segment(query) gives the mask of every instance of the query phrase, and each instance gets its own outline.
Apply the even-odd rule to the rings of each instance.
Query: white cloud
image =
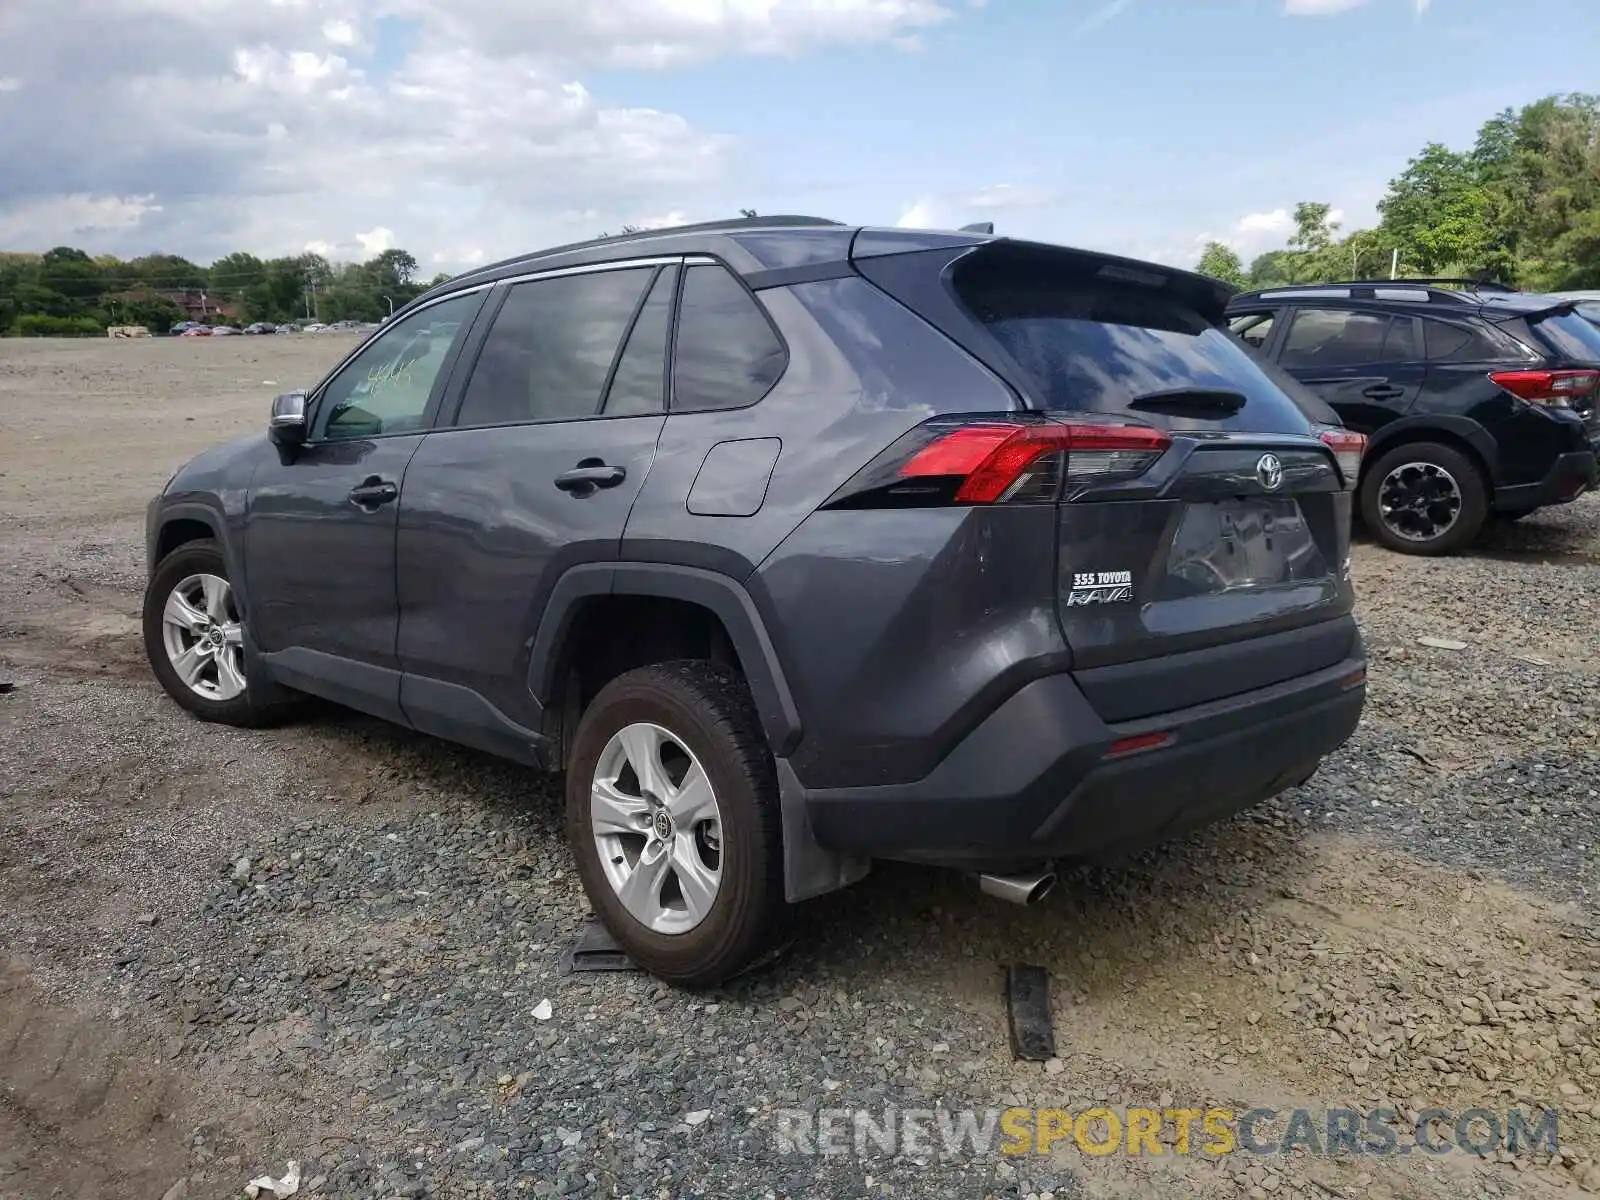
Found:
[[[688,216],[682,210],[674,210],[663,215],[645,216],[626,223],[643,230],[656,230],[690,223]]]
[[[1080,36],[1091,32],[1107,24],[1121,14],[1130,4],[1132,0],[1108,0],[1108,2],[1092,12],[1077,25],[1075,32]]]
[[[356,239],[360,244],[365,257],[371,257],[395,247],[395,236],[392,230],[382,226],[378,226],[366,233],[356,233]]]
[[[21,79],[13,76],[0,76],[0,94],[15,92],[21,89],[22,85]]]
[[[1235,225],[1235,233],[1241,235],[1250,234],[1285,235],[1294,229],[1293,217],[1287,209],[1281,208],[1266,212],[1245,214]]]
[[[1367,6],[1368,0],[1283,0],[1282,10],[1285,15],[1298,16],[1319,16],[1334,15]],[[1412,0],[1413,10],[1420,17],[1430,9],[1432,0]]]
[[[924,198],[909,205],[895,223],[897,227],[924,229],[948,229],[956,227],[957,223],[949,220],[939,202],[932,198]]]
[[[1009,184],[996,184],[981,189],[976,193],[965,198],[963,202],[966,207],[979,209],[1035,207],[1047,204],[1054,198],[1050,192],[1040,189],[1021,187]]]
[[[1284,0],[1283,10],[1286,15],[1310,16],[1333,15],[1364,6],[1368,0]]]
[[[129,255],[160,249],[205,260],[241,247],[263,255],[292,254],[313,243],[335,256],[360,256],[373,236],[453,266],[615,229],[639,213],[732,215],[750,192],[732,176],[743,165],[732,139],[671,112],[610,102],[583,82],[588,69],[627,63],[664,67],[730,55],[796,55],[829,45],[895,44],[971,10],[953,0],[610,0],[600,5],[565,0],[284,0],[67,0],[17,4],[0,0],[0,78],[11,91],[27,78],[30,104],[0,106],[0,248],[41,249],[82,228],[84,249]],[[35,76],[40,61],[75,62],[72,75]],[[398,38],[379,38],[379,20],[397,21]],[[136,218],[110,216],[130,196]]]
[[[146,217],[162,212],[162,206],[154,203],[154,195],[114,196],[78,193],[38,200],[10,209],[0,208],[0,248],[47,249],[86,235],[124,232],[137,229]]]

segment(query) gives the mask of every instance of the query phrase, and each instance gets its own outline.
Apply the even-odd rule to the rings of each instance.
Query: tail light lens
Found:
[[[1573,401],[1592,394],[1600,383],[1600,371],[1588,370],[1517,370],[1490,373],[1489,378],[1499,386],[1526,401],[1551,407],[1568,408],[1573,407]]]
[[[1333,452],[1346,488],[1354,488],[1359,477],[1361,463],[1367,444],[1367,438],[1362,434],[1342,429],[1324,429],[1318,436]]]
[[[1019,503],[1055,503],[1066,487],[1133,479],[1148,470],[1172,444],[1166,432],[1142,424],[1069,420],[1034,421],[1000,418],[932,421],[903,436],[854,476],[825,506],[830,508],[909,507]]]

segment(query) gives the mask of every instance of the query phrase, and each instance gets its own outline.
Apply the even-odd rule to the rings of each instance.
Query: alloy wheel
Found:
[[[1413,542],[1428,542],[1443,536],[1459,519],[1464,503],[1460,487],[1453,475],[1436,463],[1418,461],[1401,464],[1387,474],[1379,487],[1378,502],[1379,513],[1386,526],[1399,537]]]
[[[609,739],[596,764],[589,805],[591,827],[604,877],[632,917],[657,934],[683,934],[695,928],[709,915],[721,882],[722,858],[721,814],[712,785],[701,764],[680,738],[658,724],[640,722],[627,725]]]
[[[169,594],[162,612],[163,645],[170,664],[180,680],[195,693],[208,700],[221,702],[235,699],[245,692],[247,685],[244,670],[242,625],[229,583],[215,574],[195,574],[182,579]]]

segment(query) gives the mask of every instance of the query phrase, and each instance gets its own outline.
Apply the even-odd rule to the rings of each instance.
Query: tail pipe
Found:
[[[1054,870],[1047,867],[1034,872],[1008,875],[980,874],[978,878],[980,892],[1015,904],[1027,906],[1037,903],[1050,893],[1058,880]]]

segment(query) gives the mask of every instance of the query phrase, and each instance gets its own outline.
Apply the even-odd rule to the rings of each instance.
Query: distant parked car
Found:
[[[277,327],[271,323],[261,322],[257,322],[246,326],[242,332],[247,335],[262,335],[276,333]]]
[[[1370,438],[1357,493],[1358,512],[1377,541],[1401,553],[1436,556],[1467,546],[1491,515],[1514,520],[1549,505],[1568,503],[1596,485],[1600,431],[1600,330],[1579,316],[1572,302],[1472,280],[1399,280],[1289,286],[1236,295],[1226,308],[1231,331],[1333,408],[1345,426]]]
[[[302,327],[302,332],[313,333],[320,333],[326,331],[329,327],[319,322],[313,322]]]
[[[212,328],[212,336],[230,336],[239,334],[240,330],[235,327],[227,325],[219,325]]]
[[[180,336],[187,337],[206,337],[211,335],[212,331],[210,327],[199,324],[191,324],[189,327],[183,330]]]

